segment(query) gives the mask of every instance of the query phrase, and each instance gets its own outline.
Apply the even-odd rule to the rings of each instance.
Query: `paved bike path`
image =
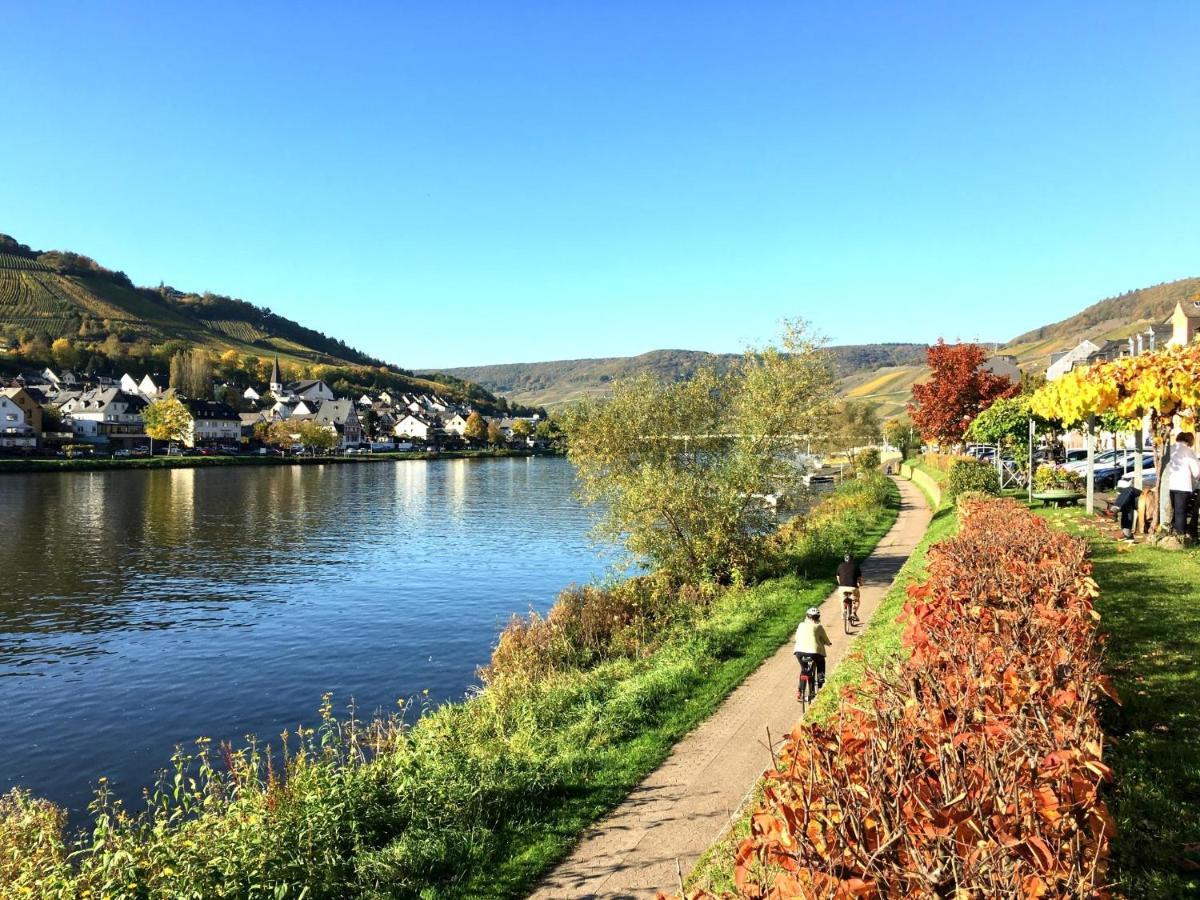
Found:
[[[677,744],[668,759],[636,788],[623,803],[586,833],[573,853],[544,879],[531,897],[538,900],[650,898],[659,890],[675,891],[702,853],[714,842],[770,763],[767,734],[776,743],[788,734],[799,713],[795,697],[797,666],[789,641],[725,699],[715,714]],[[864,584],[861,594],[860,617],[867,623],[900,569],[926,531],[932,516],[920,491],[909,482],[896,479],[902,497],[898,520],[862,565]],[[854,638],[842,629],[840,599],[834,591],[822,605],[822,619],[833,643],[827,654],[827,668],[831,674]]]

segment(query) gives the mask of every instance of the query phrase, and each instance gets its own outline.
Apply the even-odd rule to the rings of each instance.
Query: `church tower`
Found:
[[[269,388],[270,392],[279,400],[283,397],[284,392],[277,354],[274,359]]]

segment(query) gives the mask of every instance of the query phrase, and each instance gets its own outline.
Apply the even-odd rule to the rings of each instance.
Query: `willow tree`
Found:
[[[663,383],[648,375],[617,383],[610,398],[585,400],[566,415],[568,457],[578,470],[582,500],[603,510],[597,529],[601,535],[624,542],[630,553],[678,582],[704,580],[729,581],[737,571],[745,572],[760,557],[776,519],[763,502],[763,496],[792,488],[798,475],[791,459],[812,437],[824,435],[829,419],[833,380],[828,356],[816,345],[803,323],[788,323],[779,345],[750,351],[725,372],[703,367],[690,380]]]

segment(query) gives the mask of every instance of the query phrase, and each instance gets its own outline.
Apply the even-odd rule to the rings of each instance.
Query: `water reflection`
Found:
[[[372,710],[428,687],[437,698],[460,697],[510,612],[547,606],[561,586],[601,574],[605,565],[585,538],[589,520],[571,496],[573,473],[563,460],[423,461],[343,466],[112,472],[0,477],[0,512],[6,537],[0,548],[0,695],[11,728],[0,750],[0,791],[18,783],[78,809],[87,801],[89,780],[106,773],[131,797],[166,760],[173,744],[199,736],[276,735],[283,727],[309,720],[323,690]]]

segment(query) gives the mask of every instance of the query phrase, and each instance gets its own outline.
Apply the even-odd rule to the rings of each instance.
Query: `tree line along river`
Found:
[[[588,539],[589,515],[574,498],[574,470],[561,458],[407,461],[379,465],[193,469],[0,476],[0,693],[8,738],[0,744],[0,792],[19,785],[77,812],[86,807],[98,776],[107,775],[117,795],[134,804],[178,744],[190,745],[197,736],[237,740],[252,733],[277,745],[281,730],[313,723],[322,693],[330,690],[340,711],[353,696],[360,713],[395,709],[396,701],[426,691],[434,702],[463,696],[511,613],[548,608],[561,587],[604,575],[610,563]]]

